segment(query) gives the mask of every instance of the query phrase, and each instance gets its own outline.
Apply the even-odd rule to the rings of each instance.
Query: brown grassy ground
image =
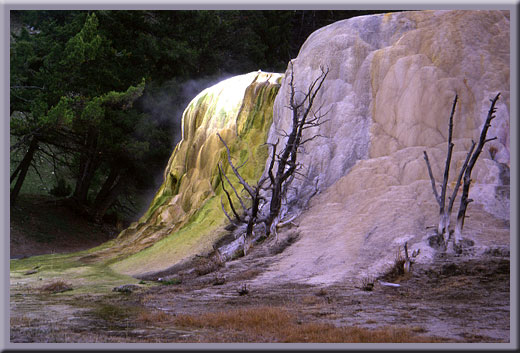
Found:
[[[463,342],[496,343],[509,341],[509,259],[491,256],[487,259],[447,262],[441,259],[431,266],[417,267],[406,279],[400,280],[401,287],[393,288],[375,284],[372,291],[365,291],[356,284],[344,282],[325,287],[291,283],[273,286],[269,284],[252,286],[251,272],[246,276],[249,280],[235,280],[243,269],[238,263],[247,261],[247,257],[235,261],[220,269],[219,275],[227,278],[223,285],[214,285],[215,273],[191,277],[187,276],[181,281],[164,281],[162,285],[145,286],[151,282],[145,280],[140,289],[131,293],[114,292],[105,296],[98,295],[33,292],[18,288],[11,294],[11,341],[16,342],[77,342],[212,343],[254,342],[265,343],[310,342],[324,343],[331,342],[353,343],[368,342],[407,342],[416,343]],[[240,295],[238,290],[249,283],[247,294]]]

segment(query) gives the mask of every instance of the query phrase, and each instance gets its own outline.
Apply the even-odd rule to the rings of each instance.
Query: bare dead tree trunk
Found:
[[[443,182],[441,190],[441,198],[440,217],[439,228],[440,234],[444,234],[445,239],[449,239],[449,233],[448,229],[450,214],[449,215],[445,206],[447,187],[449,176],[449,172],[454,144],[452,142],[453,122],[453,118],[458,98],[456,94],[452,107],[452,109],[449,120],[448,147],[444,173]]]
[[[455,95],[449,120],[448,143],[447,157],[446,158],[443,178],[443,182],[441,186],[441,194],[439,195],[436,189],[435,180],[431,168],[428,156],[426,151],[423,152],[425,161],[427,165],[428,171],[432,185],[433,192],[436,200],[439,205],[439,222],[437,230],[437,234],[441,235],[446,243],[449,238],[449,231],[448,229],[450,220],[451,210],[446,207],[446,197],[452,153],[454,145],[452,141],[453,127],[453,119],[458,99],[458,95]],[[455,195],[457,190],[455,189]]]
[[[453,121],[453,117],[457,100],[457,95],[453,103],[449,122],[448,149],[445,166],[443,183],[441,186],[441,195],[438,194],[435,183],[435,179],[432,172],[428,156],[426,151],[424,151],[424,156],[432,186],[433,192],[440,209],[440,219],[437,231],[438,235],[442,235],[448,252],[454,252],[454,245],[459,245],[466,212],[468,204],[474,200],[468,199],[471,180],[471,172],[484,146],[484,144],[497,138],[486,139],[487,131],[489,129],[491,120],[495,117],[493,114],[496,110],[495,105],[501,93],[498,93],[496,97],[491,100],[491,104],[486,121],[482,129],[478,146],[475,151],[476,142],[472,141],[472,145],[466,156],[465,160],[457,178],[456,184],[454,189],[449,197],[449,202],[446,208],[446,200],[447,186],[453,146],[452,139]],[[449,229],[451,212],[459,189],[462,182],[463,181],[462,195],[454,235],[454,240],[450,241],[450,233]]]
[[[219,176],[221,181],[221,185],[223,190],[226,195],[229,204],[232,212],[235,217],[235,220],[231,219],[231,218],[225,209],[224,204],[221,197],[221,203],[222,209],[228,219],[233,223],[242,222],[242,219],[236,210],[233,203],[230,195],[225,186],[224,180],[224,176],[233,189],[239,200],[241,200],[240,196],[238,194],[229,180],[223,171],[222,168],[221,164],[219,162],[218,166],[219,170]]]
[[[479,142],[472,155],[470,150],[467,159],[471,153],[471,158],[470,158],[464,173],[464,181],[462,193],[455,231],[455,240],[454,238],[455,245],[459,245],[460,241],[462,238],[462,231],[468,204],[474,200],[468,198],[470,186],[472,181],[471,178],[471,173],[482,150],[485,144],[486,143],[496,139],[496,137],[490,139],[486,139],[487,132],[491,124],[491,120],[495,118],[494,114],[496,110],[495,106],[500,94],[499,92],[491,101],[491,103],[485,123],[481,131]],[[475,142],[473,142],[473,147],[475,146]]]

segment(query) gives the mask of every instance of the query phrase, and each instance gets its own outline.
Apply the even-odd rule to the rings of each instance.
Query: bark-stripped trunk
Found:
[[[485,144],[486,143],[496,139],[496,137],[490,139],[486,139],[487,132],[491,124],[491,120],[495,118],[494,114],[496,110],[495,106],[500,94],[499,92],[491,101],[491,103],[486,120],[480,134],[479,142],[475,150],[470,159],[464,174],[464,181],[462,193],[455,231],[454,235],[455,237],[454,241],[457,246],[462,239],[462,231],[464,226],[465,216],[468,204],[474,200],[468,198],[470,186],[472,181],[471,176],[472,171],[481,152]],[[475,144],[473,141],[473,147]]]
[[[453,127],[453,118],[458,98],[457,94],[452,105],[452,109],[449,120],[448,144],[448,148],[444,172],[443,183],[441,188],[440,213],[440,219],[438,232],[443,235],[445,242],[449,241],[449,232],[448,228],[450,219],[450,215],[446,206],[446,197],[447,187],[449,176],[449,172],[454,144],[452,143]]]
[[[444,170],[443,181],[441,188],[441,194],[439,195],[436,189],[435,180],[431,168],[431,167],[426,150],[423,152],[425,161],[427,165],[428,171],[432,185],[433,192],[436,200],[439,206],[439,221],[436,233],[442,237],[446,245],[449,240],[449,226],[451,213],[451,209],[446,206],[446,196],[449,177],[449,172],[454,144],[452,143],[453,127],[453,119],[458,99],[458,96],[456,95],[453,102],[449,120],[448,139],[448,147]]]
[[[449,170],[453,147],[452,139],[453,121],[453,117],[458,96],[455,96],[449,122],[448,148],[445,166],[443,183],[441,187],[441,195],[436,191],[435,181],[427,154],[424,150],[424,158],[426,162],[434,196],[439,205],[439,224],[437,230],[438,235],[442,235],[448,252],[454,252],[454,246],[458,246],[462,237],[462,230],[464,223],[465,215],[468,204],[473,201],[468,198],[471,181],[471,172],[483,148],[484,144],[497,138],[486,139],[487,131],[489,129],[491,120],[495,117],[493,114],[496,110],[495,105],[501,93],[498,93],[496,97],[491,100],[491,104],[486,121],[482,129],[478,146],[474,152],[476,143],[472,140],[472,145],[467,155],[463,165],[459,173],[455,187],[449,199],[448,207],[445,203],[446,201],[447,186],[449,175]],[[454,202],[461,184],[462,180],[464,180],[461,199],[454,235],[454,240],[450,239],[450,234],[449,227],[451,214]]]

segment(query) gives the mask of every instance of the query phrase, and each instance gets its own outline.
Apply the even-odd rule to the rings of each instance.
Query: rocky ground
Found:
[[[508,251],[496,250],[474,258],[470,252],[457,256],[438,255],[431,265],[416,264],[407,276],[394,272],[381,279],[396,284],[400,287],[385,286],[376,279],[367,278],[363,281],[344,281],[325,286],[296,283],[263,283],[256,280],[290,243],[265,242],[254,247],[252,253],[219,266],[210,259],[202,258],[191,268],[165,276],[159,281],[151,278],[134,285],[103,295],[94,293],[71,295],[74,291],[47,290],[30,285],[13,286],[11,292],[11,342],[295,342],[510,342],[510,264]],[[367,282],[375,283],[371,289]]]

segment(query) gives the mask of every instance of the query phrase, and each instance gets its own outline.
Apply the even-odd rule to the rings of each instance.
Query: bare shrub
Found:
[[[405,270],[406,257],[402,255],[401,247],[398,247],[395,256],[394,262],[385,272],[382,278],[388,281],[395,281],[404,279],[408,277],[410,273]]]
[[[247,285],[248,284],[243,284],[243,285],[238,288],[237,287],[237,292],[240,296],[245,295],[249,293],[249,289]]]
[[[375,280],[373,277],[369,276],[365,277],[364,277],[361,282],[361,289],[365,291],[372,291],[374,287]]]

